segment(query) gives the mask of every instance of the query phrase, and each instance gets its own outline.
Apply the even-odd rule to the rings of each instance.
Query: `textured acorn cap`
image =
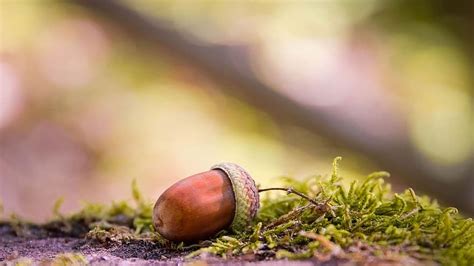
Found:
[[[236,164],[232,163],[221,163],[211,167],[211,170],[221,170],[226,173],[232,184],[235,200],[235,212],[233,220],[230,227],[233,231],[242,231],[255,217],[259,208],[259,195],[258,190],[253,179],[243,168]]]

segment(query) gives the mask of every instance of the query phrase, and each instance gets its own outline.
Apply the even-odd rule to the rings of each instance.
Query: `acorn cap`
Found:
[[[235,200],[235,212],[233,220],[230,226],[231,229],[236,232],[241,231],[253,220],[259,208],[259,193],[254,181],[250,175],[241,167],[233,163],[221,163],[211,167],[211,170],[221,170],[226,173],[232,184]]]

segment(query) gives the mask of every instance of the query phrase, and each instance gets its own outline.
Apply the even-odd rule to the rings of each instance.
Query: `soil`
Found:
[[[180,265],[184,264],[199,265],[204,265],[208,264],[217,265],[327,265],[348,265],[347,261],[333,259],[328,261],[323,262],[314,260],[298,261],[278,260],[266,258],[263,256],[245,256],[226,260],[211,256],[194,259],[185,259],[185,256],[191,251],[184,251],[180,252],[160,247],[156,244],[144,241],[138,241],[136,240],[125,243],[103,243],[64,233],[48,228],[36,226],[31,226],[25,231],[26,233],[20,236],[10,224],[0,224],[0,265],[14,265],[15,263],[25,259],[35,263],[46,264],[50,264],[58,254],[71,253],[80,253],[91,265],[116,265],[120,264],[147,265]]]

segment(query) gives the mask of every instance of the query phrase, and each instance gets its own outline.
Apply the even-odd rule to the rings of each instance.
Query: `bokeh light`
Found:
[[[51,216],[51,208],[58,197],[65,197],[63,211],[76,211],[84,200],[103,202],[128,198],[132,179],[136,179],[148,198],[153,201],[168,186],[181,178],[206,170],[213,164],[224,161],[236,162],[248,169],[262,186],[274,185],[275,177],[286,175],[300,177],[328,173],[332,159],[340,154],[344,157],[342,174],[353,179],[379,169],[381,160],[314,130],[283,124],[270,112],[266,112],[240,98],[230,96],[226,91],[240,89],[241,84],[225,84],[213,78],[206,71],[145,40],[138,39],[123,26],[112,23],[106,17],[73,3],[58,1],[45,5],[35,1],[6,1],[0,3],[1,48],[0,55],[0,196],[5,215],[14,214],[40,222]],[[126,6],[144,17],[154,19],[192,43],[241,51],[248,59],[248,70],[274,92],[331,121],[341,130],[340,136],[359,140],[357,145],[374,147],[389,154],[401,143],[412,145],[416,156],[402,159],[415,159],[420,171],[428,172],[430,177],[447,183],[464,182],[467,189],[464,206],[471,206],[474,183],[468,172],[472,170],[474,143],[472,60],[466,50],[466,39],[446,26],[435,13],[414,19],[390,1],[243,2],[199,1],[124,1]],[[390,181],[397,186],[411,186],[417,177],[395,177]],[[235,53],[235,64],[241,63],[241,53]],[[456,21],[463,21],[463,16],[454,14]]]

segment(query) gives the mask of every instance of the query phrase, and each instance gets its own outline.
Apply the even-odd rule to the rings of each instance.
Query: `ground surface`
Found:
[[[331,265],[348,264],[342,260],[332,260],[324,262],[320,262],[312,260],[300,261],[276,260],[260,260],[254,257],[242,257],[230,260],[225,260],[215,257],[202,257],[198,259],[185,259],[184,257],[189,251],[178,252],[171,250],[161,248],[154,244],[142,241],[135,241],[125,244],[106,244],[95,241],[82,238],[68,236],[39,227],[31,228],[29,235],[18,236],[10,225],[2,224],[0,230],[0,265],[7,264],[5,265],[14,264],[17,262],[42,262],[48,264],[52,262],[62,253],[64,257],[62,261],[71,262],[77,262],[78,258],[71,254],[82,254],[83,258],[90,264],[111,265],[125,265],[129,264],[138,265],[173,265],[180,264],[203,265],[207,264],[220,265],[325,265]]]
[[[369,175],[362,181],[351,181],[350,186],[337,175],[337,163],[341,158],[335,158],[331,175],[311,177],[301,181],[289,178],[284,179],[289,195],[282,197],[262,197],[259,214],[251,224],[238,232],[223,230],[213,238],[192,244],[174,243],[164,238],[154,231],[152,216],[152,205],[143,199],[134,181],[132,185],[133,206],[126,201],[113,202],[107,205],[89,203],[76,213],[65,215],[60,212],[61,199],[54,204],[51,221],[41,225],[30,223],[12,215],[9,221],[0,222],[0,260],[12,265],[19,261],[23,265],[33,262],[44,262],[48,265],[66,265],[76,262],[83,264],[119,265],[130,264],[221,264],[240,265],[248,263],[272,265],[474,265],[474,220],[460,216],[456,208],[439,206],[436,201],[425,196],[419,197],[411,188],[399,193],[391,192],[390,187],[384,180],[389,174],[385,172],[376,172]]]

